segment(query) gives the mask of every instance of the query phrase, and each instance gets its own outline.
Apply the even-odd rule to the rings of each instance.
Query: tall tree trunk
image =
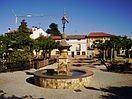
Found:
[[[130,57],[129,56],[128,50],[127,48],[125,52],[126,58]]]
[[[51,50],[49,50],[49,59],[51,56]]]
[[[105,55],[105,50],[104,48],[103,55],[103,60],[106,60]]]
[[[106,61],[108,57],[108,48],[106,51]]]
[[[128,63],[130,59],[131,58],[130,51],[128,49]]]
[[[44,56],[45,59],[47,59],[47,51],[45,51]]]
[[[113,59],[113,47],[111,50],[111,62]]]
[[[117,55],[117,51],[115,49],[114,51],[114,59],[115,59]]]

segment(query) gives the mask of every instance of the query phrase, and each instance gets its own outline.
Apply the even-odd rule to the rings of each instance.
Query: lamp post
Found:
[[[64,16],[63,16],[61,20],[62,20],[63,28],[62,26],[63,30],[63,37],[65,33],[64,28],[65,30],[65,25],[67,21]]]
[[[60,60],[63,61],[66,65],[68,61],[68,53],[67,49],[71,46],[66,42],[65,29],[66,28],[65,25],[67,23],[69,23],[67,19],[66,11],[65,13],[64,11],[64,15],[61,19],[63,27],[61,28],[63,28],[62,39],[60,43],[60,48],[59,46],[60,54],[61,54],[59,58],[59,62]]]
[[[62,26],[63,30],[63,35],[62,35],[64,38],[65,34],[65,24],[68,23],[69,23],[67,19],[67,15],[65,10],[64,13],[64,15],[61,20],[62,20],[63,28]]]

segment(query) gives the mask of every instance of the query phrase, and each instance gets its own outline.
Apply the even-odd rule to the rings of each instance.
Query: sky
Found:
[[[69,23],[66,23],[65,34],[70,35],[87,35],[89,31],[90,32],[103,32],[115,35],[119,35],[124,36],[124,35],[128,36],[132,36],[132,0],[0,0],[0,34],[3,34],[8,31],[8,28],[11,28],[12,30],[16,28],[20,25],[20,23],[23,18],[18,18],[18,25],[16,25],[15,21],[16,17],[13,15],[12,10],[16,13],[17,16],[23,16],[31,14],[33,16],[37,15],[39,16],[43,15],[43,17],[30,17],[24,18],[26,21],[29,28],[33,26],[41,27],[42,28],[46,31],[51,23],[55,23],[58,24],[58,29],[59,27],[60,32],[62,32],[62,23],[61,18],[63,17],[64,9],[66,10]]]

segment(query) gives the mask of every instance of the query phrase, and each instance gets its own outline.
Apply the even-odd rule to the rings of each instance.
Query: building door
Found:
[[[74,57],[74,52],[71,52],[72,57]]]

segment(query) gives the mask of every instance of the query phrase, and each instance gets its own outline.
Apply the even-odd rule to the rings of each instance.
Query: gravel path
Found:
[[[21,98],[23,97],[25,99],[103,99],[132,99],[132,93],[131,95],[132,89],[132,74],[124,74],[108,72],[101,71],[100,68],[105,68],[102,66],[98,66],[95,68],[90,68],[91,69],[94,73],[94,75],[90,84],[90,86],[86,86],[86,87],[76,90],[66,89],[51,89],[38,87],[31,83],[33,79],[33,77],[32,73],[36,71],[35,69],[28,70],[24,71],[11,72],[5,73],[0,73],[0,99],[8,98],[15,99]],[[88,66],[79,67],[79,68],[88,69],[90,69],[89,68]],[[50,67],[49,65],[48,68],[53,68],[52,67],[52,64]],[[47,68],[48,67],[44,67],[45,68]],[[55,63],[54,65],[56,65]]]

